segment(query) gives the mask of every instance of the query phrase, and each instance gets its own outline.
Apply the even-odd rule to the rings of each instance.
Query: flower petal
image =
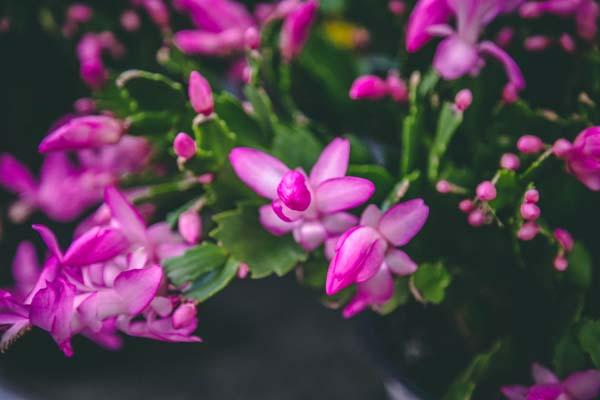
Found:
[[[289,171],[289,168],[279,160],[261,151],[251,148],[238,147],[233,149],[229,155],[230,162],[235,172],[242,181],[258,194],[266,198],[273,199],[277,199],[277,188],[284,174]]]
[[[75,266],[79,267],[102,262],[110,260],[125,251],[129,246],[127,239],[120,231],[113,228],[100,227],[96,227],[91,229],[75,240],[68,249],[63,259],[65,265]]]
[[[517,90],[525,89],[525,80],[519,67],[513,58],[504,50],[491,41],[484,41],[479,44],[479,50],[482,52],[495,58],[502,63],[503,66],[508,77],[509,82],[513,84]]]
[[[429,26],[446,23],[450,19],[452,12],[447,3],[447,0],[419,0],[415,6],[409,18],[406,36],[406,47],[409,52],[414,52],[418,50],[430,40],[431,36],[427,30]]]
[[[0,186],[2,186],[8,190],[21,195],[32,196],[35,192],[37,184],[35,179],[27,167],[11,155],[6,153],[0,155]]]
[[[111,117],[102,115],[93,115],[74,118],[57,128],[44,138],[39,147],[39,152],[44,153],[54,151],[73,150],[98,147],[108,144],[117,143],[124,133],[123,123]]]
[[[388,269],[383,267],[370,279],[365,282],[359,283],[357,285],[357,293],[353,299],[345,308],[343,312],[344,318],[350,318],[363,310],[370,305],[375,306],[382,305],[388,301],[393,295],[394,289],[394,284],[393,279]]]
[[[391,271],[392,272],[399,276],[404,276],[409,275],[415,272],[418,267],[416,263],[404,252],[398,249],[393,249],[386,254],[385,261]]]
[[[526,400],[528,389],[527,387],[519,385],[509,385],[507,386],[503,386],[501,389],[502,394],[509,400]]]
[[[474,69],[477,65],[479,58],[476,46],[455,35],[452,35],[442,41],[438,46],[433,61],[433,65],[437,72],[446,80],[452,80],[460,78]]]
[[[428,218],[429,210],[422,199],[414,199],[394,206],[383,215],[379,224],[379,230],[394,246],[402,246],[408,243],[422,228]]]
[[[379,239],[373,243],[355,279],[357,283],[363,282],[368,280],[372,278],[382,267],[382,266],[387,248],[387,242],[383,239]]]
[[[350,143],[348,139],[342,138],[335,138],[322,152],[312,169],[310,175],[310,182],[313,187],[317,187],[323,182],[329,179],[341,177],[345,176],[348,168],[350,153]]]
[[[62,261],[63,257],[62,252],[60,248],[56,237],[50,229],[45,226],[41,225],[32,225],[32,228],[38,232],[42,238],[47,247],[50,252],[57,260]]]
[[[133,243],[145,243],[147,239],[145,223],[143,219],[139,213],[119,191],[114,187],[107,187],[105,191],[104,198],[106,203],[110,209],[112,218],[117,222],[124,235]]]
[[[125,306],[128,314],[133,315],[140,313],[149,305],[155,296],[163,277],[162,269],[158,266],[152,266],[147,268],[124,271],[115,279],[114,286],[115,291],[119,295]]]
[[[18,246],[12,266],[12,271],[17,290],[21,296],[26,296],[34,286],[40,273],[40,269],[36,253],[35,248],[29,241],[23,241]]]
[[[358,223],[358,219],[356,216],[346,212],[340,212],[324,216],[321,221],[326,230],[328,234],[340,234],[357,225]]]
[[[375,185],[367,179],[355,177],[341,177],[327,180],[321,183],[316,190],[316,205],[318,210],[324,214],[328,214],[353,208],[358,206],[364,203],[371,197],[375,190]]]
[[[560,382],[559,378],[551,371],[543,366],[537,363],[532,363],[532,374],[535,384],[554,384]]]
[[[588,370],[586,371],[576,372],[567,377],[563,383],[563,385],[569,394],[574,398],[580,400],[592,400],[600,396],[600,370]]]
[[[361,216],[360,225],[369,226],[375,228],[377,227],[380,221],[383,214],[375,204],[371,204],[366,207]]]
[[[262,226],[268,231],[272,234],[276,236],[280,236],[290,232],[294,228],[295,224],[293,223],[283,221],[273,210],[272,205],[268,204],[260,207],[259,210],[259,219]]]
[[[325,240],[327,236],[327,232],[321,223],[317,221],[311,221],[307,222],[304,222],[294,229],[293,233],[296,241],[307,251],[311,251],[315,249],[321,245]]]

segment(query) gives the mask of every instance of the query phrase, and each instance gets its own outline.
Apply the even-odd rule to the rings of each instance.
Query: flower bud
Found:
[[[537,203],[539,200],[539,192],[535,189],[530,189],[526,191],[524,197],[525,202],[530,203]]]
[[[520,168],[520,161],[517,155],[516,155],[512,153],[506,153],[501,156],[500,164],[501,168],[514,171]]]
[[[213,96],[211,87],[209,83],[201,74],[196,71],[192,71],[189,78],[188,91],[188,95],[193,108],[197,113],[208,116],[213,113],[214,105]]]
[[[451,193],[453,188],[453,185],[449,182],[445,180],[441,180],[437,182],[436,186],[436,190],[440,193],[444,194]]]
[[[74,106],[75,111],[79,114],[89,114],[95,111],[96,109],[96,105],[95,101],[91,98],[83,97],[84,98],[80,98],[75,101]]]
[[[541,213],[540,209],[539,208],[536,204],[532,203],[523,203],[520,208],[520,213],[523,219],[527,220],[528,221],[534,221],[538,219]]]
[[[463,199],[459,204],[459,209],[464,213],[468,213],[474,210],[474,202],[469,199]]]
[[[490,201],[495,199],[497,195],[496,186],[490,181],[483,181],[477,186],[476,191],[477,198],[482,201]]]
[[[175,138],[173,143],[173,147],[175,154],[185,160],[192,158],[197,152],[197,146],[195,140],[187,134],[181,131]]]
[[[390,71],[386,80],[387,88],[392,99],[397,102],[406,102],[408,99],[408,88],[405,81],[400,78],[399,74],[395,71]]]
[[[542,6],[539,4],[535,2],[527,2],[522,5],[519,9],[519,15],[523,18],[529,19],[536,18],[537,18],[542,15],[543,11]]]
[[[542,35],[534,35],[525,39],[524,44],[524,48],[529,51],[537,52],[542,51],[549,47],[552,42],[550,38]]]
[[[306,177],[301,172],[295,171],[288,171],[283,177],[277,188],[278,195],[282,202],[289,208],[296,211],[303,211],[307,209],[311,202],[311,195],[306,183]]]
[[[120,17],[120,23],[122,27],[125,31],[132,32],[138,31],[141,25],[141,20],[139,16],[135,11],[131,10],[124,10]]]
[[[93,12],[92,8],[84,4],[78,3],[73,3],[68,7],[67,12],[67,19],[73,22],[78,23],[84,23],[88,21],[92,18]]]
[[[259,48],[260,46],[261,39],[259,31],[254,27],[250,27],[245,31],[244,38],[244,43],[246,48],[251,50],[255,50]]]
[[[84,116],[74,118],[52,131],[43,140],[38,148],[39,152],[44,153],[55,151],[74,150],[99,147],[104,145],[117,143],[121,138],[124,133],[124,128],[121,122],[109,116],[99,115],[93,116]]]
[[[565,158],[573,147],[572,144],[568,140],[564,139],[558,139],[553,145],[553,146],[552,150],[554,155],[558,158]]]
[[[377,76],[371,75],[365,75],[356,79],[352,85],[349,94],[350,98],[354,100],[363,100],[361,99],[376,100],[381,99],[388,94],[388,86],[384,80]]]
[[[197,180],[199,184],[209,184],[213,182],[214,180],[214,174],[212,173],[206,173],[201,175],[200,175]]]
[[[462,89],[456,94],[455,99],[455,107],[460,111],[465,111],[471,104],[473,99],[472,94],[472,92],[468,89]]]
[[[245,263],[240,263],[238,267],[237,275],[239,279],[245,279],[248,275],[250,271],[249,266]]]
[[[502,27],[496,36],[496,42],[500,47],[505,48],[509,46],[514,36],[514,29],[511,27]]]
[[[559,41],[559,43],[561,47],[565,52],[569,53],[573,53],[576,49],[576,45],[574,40],[569,34],[565,33],[564,33],[560,36]]]
[[[525,241],[527,241],[531,240],[535,238],[539,232],[539,226],[534,222],[527,222],[522,225],[517,234],[518,239]]]
[[[392,14],[397,15],[401,15],[405,12],[406,8],[406,5],[404,1],[400,0],[390,0],[388,4],[388,8]]]
[[[565,271],[568,267],[568,261],[564,256],[560,255],[558,255],[554,260],[554,267],[557,271],[561,272]]]
[[[519,151],[525,154],[534,154],[538,153],[543,150],[544,146],[543,141],[539,137],[532,135],[524,135],[519,138],[517,142],[517,147]]]
[[[199,242],[201,238],[202,230],[202,222],[199,214],[194,210],[190,209],[180,214],[178,221],[178,230],[180,234],[188,244],[195,244]]]
[[[574,246],[574,241],[572,235],[566,230],[561,228],[557,228],[554,232],[554,236],[555,238],[563,249],[568,252],[572,251],[572,250]]]
[[[514,84],[509,82],[505,85],[503,89],[502,96],[503,101],[507,104],[511,104],[516,102],[518,99],[518,91],[515,85]]]
[[[184,303],[179,306],[174,312],[172,318],[173,328],[178,329],[185,327],[189,325],[193,322],[196,317],[197,313],[196,308],[193,303]]]
[[[483,225],[485,223],[486,217],[485,213],[480,209],[474,209],[468,216],[468,223],[473,227],[479,227]]]

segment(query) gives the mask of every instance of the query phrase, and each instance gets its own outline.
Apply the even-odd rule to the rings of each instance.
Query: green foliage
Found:
[[[227,258],[227,253],[223,248],[211,243],[205,242],[187,251],[181,256],[166,260],[163,265],[170,280],[175,284],[179,286],[185,283],[193,281],[200,276],[209,272],[223,265]]]
[[[409,278],[403,277],[404,278],[397,279],[394,284],[394,293],[391,299],[378,309],[377,312],[382,315],[387,315],[391,313],[396,310],[400,306],[405,304],[410,300]]]
[[[119,75],[116,80],[117,87],[126,91],[135,102],[138,109],[150,111],[175,110],[183,108],[186,100],[182,84],[174,81],[167,77],[161,74],[138,70],[128,70]]]
[[[248,114],[243,108],[239,100],[227,92],[223,92],[215,96],[215,111],[222,120],[226,121],[230,129],[237,136],[237,144],[242,146],[263,147],[267,146],[267,138],[255,118]]]
[[[590,357],[596,368],[600,369],[600,320],[595,321],[587,320],[582,325],[579,331],[578,338],[582,348]]]
[[[209,170],[217,170],[223,167],[224,164],[228,163],[228,159],[229,153],[236,143],[236,136],[229,128],[225,122],[217,116],[213,116],[199,124],[195,124],[193,128],[198,148],[197,157],[205,161],[204,167]]]
[[[585,355],[581,348],[573,328],[569,328],[559,339],[554,349],[553,362],[555,372],[560,376],[564,376],[575,371],[582,369],[585,365]]]
[[[185,296],[188,298],[201,302],[206,300],[225,288],[236,275],[239,266],[239,262],[231,256],[222,268],[215,269],[203,275],[195,281],[191,288],[186,291]]]
[[[449,272],[441,262],[435,263],[428,263],[420,265],[417,271],[412,276],[412,278],[414,285],[424,300],[436,304],[440,303],[444,300],[447,287],[451,284],[452,278]]]
[[[463,119],[463,113],[456,110],[453,103],[445,102],[440,113],[436,132],[433,143],[430,148],[428,168],[428,177],[431,182],[435,182],[438,178],[439,174],[440,162],[447,150],[448,146],[461,124]]]
[[[289,126],[278,123],[275,127],[275,136],[273,141],[272,154],[286,164],[290,168],[302,167],[308,174],[317,160],[322,148],[322,146],[310,131],[304,128],[296,126]]]
[[[258,221],[258,211],[255,205],[248,203],[241,203],[237,209],[217,214],[213,218],[218,227],[209,235],[215,239],[235,258],[248,264],[253,278],[263,278],[274,273],[280,276],[285,275],[299,263],[307,260],[307,255],[299,246],[290,235],[279,237],[274,236],[265,230]]]
[[[568,256],[569,268],[565,271],[566,279],[571,285],[581,291],[587,291],[590,287],[592,283],[592,261],[589,254],[581,242],[577,242]]]

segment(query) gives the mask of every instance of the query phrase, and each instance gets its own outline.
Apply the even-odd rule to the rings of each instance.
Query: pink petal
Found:
[[[556,375],[548,369],[537,363],[532,363],[532,374],[535,384],[553,384],[561,382]]]
[[[351,86],[349,93],[349,97],[353,100],[378,100],[384,98],[389,92],[388,84],[381,78],[375,75],[363,75],[356,79]]]
[[[384,267],[379,270],[373,277],[365,282],[359,283],[357,285],[357,293],[354,298],[345,308],[343,312],[344,318],[350,318],[367,308],[370,305],[375,306],[382,305],[388,301],[393,296],[394,284],[392,277],[389,271]]]
[[[275,199],[271,204],[273,212],[284,222],[292,222],[300,220],[303,217],[304,213],[303,211],[298,211],[291,209],[284,204],[280,199]]]
[[[13,342],[23,334],[28,328],[29,330],[30,324],[28,319],[24,319],[16,323],[15,323],[4,332],[2,334],[0,341],[0,350],[4,350]]]
[[[187,243],[191,244],[195,244],[199,242],[201,237],[202,231],[202,221],[197,211],[191,209],[184,212],[179,216],[178,223],[178,230],[181,236],[185,239]]]
[[[306,177],[302,171],[291,170],[287,172],[283,177],[277,188],[277,193],[280,200],[289,208],[296,211],[304,211],[311,205],[311,194],[307,184]]]
[[[65,255],[62,262],[66,265],[75,266],[79,267],[96,263],[107,261],[122,253],[129,248],[129,243],[126,237],[118,230],[112,228],[100,227],[96,227],[83,234],[72,243]]]
[[[366,207],[361,216],[359,225],[369,226],[375,228],[377,227],[380,221],[383,214],[375,204],[371,204]]]
[[[317,187],[315,196],[317,209],[322,213],[328,214],[353,208],[358,206],[364,203],[371,197],[375,190],[375,184],[366,179],[355,177],[342,177],[327,180],[323,182]]]
[[[277,188],[282,178],[289,170],[287,166],[277,159],[261,151],[250,148],[239,147],[233,149],[230,153],[229,158],[233,169],[241,180],[259,195],[271,199],[277,199]]]
[[[40,274],[40,268],[34,246],[30,242],[24,241],[19,244],[12,266],[12,271],[15,282],[20,295],[27,295],[34,286]]]
[[[519,385],[510,385],[508,386],[503,386],[501,389],[502,394],[509,400],[526,400],[528,389],[527,387]]]
[[[414,52],[418,50],[430,40],[431,36],[427,30],[429,26],[446,23],[450,18],[452,12],[448,5],[446,0],[419,0],[415,6],[410,16],[408,23],[406,37],[406,47],[409,52]]]
[[[162,269],[157,266],[152,266],[147,268],[127,271],[122,272],[116,279],[114,283],[114,288],[121,298],[125,305],[129,314],[134,315],[143,311],[150,303],[154,297],[161,283],[163,276]]]
[[[337,213],[324,216],[321,221],[326,230],[328,234],[340,234],[357,225],[358,223],[358,218],[350,213],[344,212]]]
[[[574,398],[578,400],[593,400],[600,396],[600,370],[586,370],[588,371],[577,372],[570,375],[563,383],[563,385],[569,394]]]
[[[317,187],[323,182],[329,179],[343,177],[347,172],[350,154],[350,144],[349,140],[342,138],[335,138],[322,152],[319,158],[313,167],[310,174],[310,182],[313,187]]]
[[[392,249],[386,254],[385,261],[391,271],[395,274],[399,276],[404,276],[409,275],[415,272],[418,267],[416,263],[404,252],[400,250],[396,249]]]
[[[272,206],[270,204],[259,207],[259,219],[262,226],[273,235],[280,236],[290,232],[294,228],[295,224],[283,221],[279,216],[277,216],[273,210]]]
[[[39,146],[39,152],[44,153],[54,151],[73,150],[98,147],[108,144],[117,143],[124,133],[124,128],[120,121],[108,116],[99,115],[89,116],[77,117],[62,125],[53,131],[43,140]]]
[[[304,222],[293,230],[295,240],[307,251],[311,251],[315,249],[321,245],[325,240],[327,236],[327,232],[321,223],[317,221],[311,221],[307,222]]]
[[[316,12],[318,8],[318,2],[315,0],[309,0],[300,4],[291,12],[285,18],[280,35],[280,50],[285,61],[289,62],[295,57],[300,54],[309,36],[310,30],[316,16]]]
[[[479,50],[483,53],[487,54],[495,58],[502,63],[510,83],[512,83],[517,90],[522,90],[525,86],[525,80],[519,67],[512,57],[504,50],[491,41],[482,41],[479,46]]]
[[[6,153],[4,154],[0,154],[0,185],[9,190],[20,195],[31,196],[35,193],[37,184],[35,179],[27,167],[11,155]]]
[[[452,80],[460,78],[474,69],[477,65],[479,58],[476,46],[466,41],[459,36],[453,35],[443,40],[438,46],[433,61],[433,65],[437,72],[446,80]]]
[[[62,261],[63,257],[62,252],[60,248],[56,237],[50,229],[45,226],[41,225],[32,225],[32,228],[38,232],[42,238],[47,247],[50,252],[57,260]]]
[[[139,213],[119,191],[114,187],[107,187],[105,191],[104,198],[106,203],[110,209],[112,217],[118,223],[119,227],[127,238],[134,243],[145,243],[147,239],[145,223],[143,219]]]
[[[366,281],[372,278],[382,267],[382,266],[387,248],[387,242],[383,239],[378,239],[372,246],[368,254],[365,259],[363,264],[355,278],[356,282],[358,283]]]
[[[424,203],[423,199],[414,199],[394,206],[383,215],[379,224],[379,230],[394,246],[402,246],[408,243],[421,229],[425,223],[428,217],[429,209]]]

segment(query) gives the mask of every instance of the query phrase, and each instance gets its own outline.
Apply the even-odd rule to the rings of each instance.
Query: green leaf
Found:
[[[131,115],[126,118],[129,123],[128,133],[133,135],[156,136],[163,136],[172,131],[173,131],[178,121],[178,116],[172,112],[166,111],[143,111]]]
[[[137,106],[135,102],[126,91],[119,89],[113,81],[111,81],[101,89],[94,92],[94,99],[99,110],[109,110],[114,113],[114,115],[120,118],[124,118],[129,117],[132,113],[136,111]]]
[[[431,182],[435,182],[438,178],[439,174],[439,169],[441,160],[446,152],[449,144],[462,122],[463,118],[463,113],[456,110],[453,104],[448,102],[445,102],[439,117],[436,134],[429,154],[428,173],[428,177]]]
[[[571,328],[560,338],[555,347],[554,351],[553,360],[554,370],[559,376],[563,376],[575,371],[583,369],[586,361],[585,354],[582,350],[579,344],[576,336]]]
[[[195,124],[193,128],[198,148],[198,158],[209,161],[204,167],[211,170],[219,170],[224,164],[228,162],[228,156],[230,151],[236,143],[236,135],[231,131],[226,123],[222,119],[217,116],[213,116],[199,124]]]
[[[402,145],[401,152],[400,171],[402,176],[408,175],[412,170],[414,166],[417,149],[417,140],[423,133],[423,113],[421,105],[416,103],[420,100],[417,96],[417,88],[414,86],[410,88],[409,104],[410,102],[409,113],[402,123],[401,143]]]
[[[396,310],[399,306],[407,303],[410,298],[409,279],[405,277],[397,279],[394,284],[394,293],[391,299],[378,309],[377,308],[377,312],[382,315],[387,315],[391,313]]]
[[[223,248],[211,243],[205,242],[187,251],[181,256],[168,259],[163,264],[169,278],[175,285],[179,286],[192,281],[200,276],[209,272],[223,265],[227,257],[227,253]]]
[[[159,111],[167,109],[176,110],[183,108],[185,104],[186,100],[182,84],[171,79],[163,75],[140,70],[128,70],[119,75],[116,81],[117,87],[124,89],[128,92],[131,98],[135,100],[140,110]]]
[[[238,144],[243,146],[262,147],[267,146],[267,138],[263,132],[258,122],[244,110],[239,100],[228,92],[223,92],[215,96],[215,111],[219,117],[225,121],[229,127],[236,135]]]
[[[394,184],[393,178],[386,168],[378,165],[350,165],[348,171],[347,175],[361,177],[369,180],[375,184],[376,190],[373,196],[369,201],[373,203],[381,203],[392,188]]]
[[[231,257],[230,257],[222,268],[213,270],[200,277],[185,294],[185,297],[201,302],[213,296],[225,288],[236,275],[239,265],[239,261]]]
[[[591,358],[596,368],[600,368],[600,321],[593,321],[589,320],[584,322],[579,332],[578,338],[582,348]]]
[[[274,135],[275,129],[275,124],[277,123],[278,119],[273,110],[273,107],[270,99],[264,89],[250,85],[247,85],[244,89],[244,93],[252,105],[256,117],[265,137],[269,139]]]
[[[276,132],[273,143],[272,154],[278,158],[291,168],[302,167],[308,173],[317,160],[323,148],[310,131],[304,128],[295,126],[291,127],[281,124],[276,124]]]
[[[565,277],[568,282],[581,291],[587,291],[590,287],[592,283],[592,274],[593,270],[591,257],[581,242],[576,242],[572,251],[568,254],[569,267],[565,273]]]
[[[237,259],[248,264],[253,278],[263,278],[274,273],[280,276],[286,275],[297,263],[307,260],[307,255],[294,240],[291,235],[287,235],[279,237],[272,235],[261,226],[258,220],[259,213],[255,205],[247,203],[241,203],[237,209],[228,211],[215,215],[213,219],[217,225],[216,229],[210,233],[210,236],[218,240],[229,253]]]
[[[444,300],[446,288],[450,285],[452,279],[450,274],[443,264],[440,262],[435,263],[428,263],[421,265],[418,269],[412,276],[413,282],[415,286],[425,300],[432,303],[437,304],[441,303]]]

